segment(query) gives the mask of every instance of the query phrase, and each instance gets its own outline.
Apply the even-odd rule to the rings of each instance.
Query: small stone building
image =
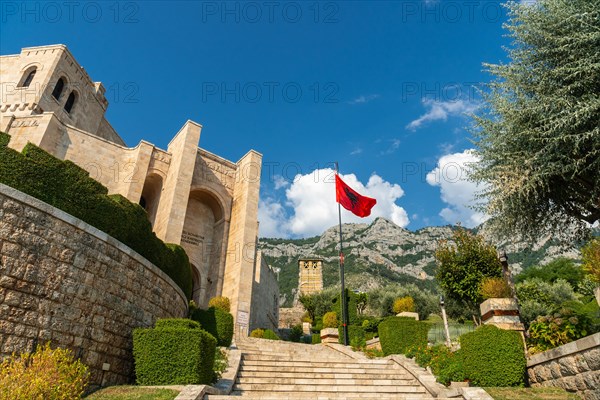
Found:
[[[20,54],[0,56],[0,130],[11,135],[9,146],[20,151],[29,141],[61,159],[70,160],[86,170],[113,193],[120,194],[145,208],[156,235],[165,242],[179,244],[185,248],[193,268],[193,299],[203,307],[212,296],[222,295],[230,298],[234,317],[241,328],[247,330],[254,320],[263,324],[271,318],[276,329],[278,291],[276,275],[260,256],[256,248],[258,229],[258,208],[262,155],[252,149],[235,163],[199,147],[202,125],[188,120],[172,139],[165,150],[143,140],[134,147],[129,147],[105,118],[108,103],[102,83],[93,81],[64,45],[46,46],[23,48]]]

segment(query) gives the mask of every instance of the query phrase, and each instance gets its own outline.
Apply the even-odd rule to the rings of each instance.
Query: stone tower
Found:
[[[298,288],[300,294],[311,294],[319,292],[323,290],[323,279],[322,270],[323,260],[318,258],[302,258],[298,260],[299,268],[299,284]]]

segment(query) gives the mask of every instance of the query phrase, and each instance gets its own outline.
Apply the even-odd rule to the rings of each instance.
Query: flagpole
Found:
[[[341,210],[341,206],[339,202],[338,203],[339,229],[340,242],[339,265],[340,269],[341,291],[341,305],[343,333],[343,344],[347,346],[348,344],[348,319],[347,300],[345,290],[344,265],[343,244],[342,229]],[[335,161],[336,175],[339,175],[339,170],[338,163]]]

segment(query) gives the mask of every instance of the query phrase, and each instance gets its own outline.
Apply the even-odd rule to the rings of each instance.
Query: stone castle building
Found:
[[[252,149],[235,163],[198,147],[203,126],[188,120],[172,139],[165,150],[143,140],[134,147],[128,147],[104,116],[108,106],[103,83],[92,81],[64,44],[37,47],[23,48],[20,54],[0,56],[0,130],[11,135],[9,146],[20,151],[29,141],[61,159],[70,160],[86,170],[113,193],[120,194],[145,208],[156,235],[165,242],[180,244],[188,254],[193,269],[193,299],[201,306],[206,306],[210,297],[222,295],[231,299],[231,311],[239,327],[245,330],[253,327],[276,328],[278,317],[278,289],[276,275],[256,250],[258,227],[257,219],[262,155]]]

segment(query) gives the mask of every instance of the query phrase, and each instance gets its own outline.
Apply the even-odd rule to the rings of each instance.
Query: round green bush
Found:
[[[526,363],[523,341],[519,333],[515,331],[502,330],[492,325],[484,325],[471,332],[460,336],[461,351],[464,373],[474,385],[479,386],[500,387],[521,386],[525,383]]]
[[[222,296],[216,296],[218,297],[214,297],[209,300],[209,308],[213,307],[221,309],[226,312],[230,312],[230,302],[229,298]]]
[[[429,327],[427,323],[406,317],[390,317],[383,320],[378,326],[378,331],[383,353],[387,356],[391,354],[405,354],[412,346],[426,346]]]
[[[328,312],[324,314],[323,319],[323,328],[337,328],[339,324],[337,317],[337,313],[335,312]]]
[[[276,340],[280,340],[280,337],[273,331],[269,329],[266,329],[264,332],[263,338],[265,339]]]
[[[252,330],[249,337],[258,338],[263,338],[264,336],[264,330],[259,328]]]

